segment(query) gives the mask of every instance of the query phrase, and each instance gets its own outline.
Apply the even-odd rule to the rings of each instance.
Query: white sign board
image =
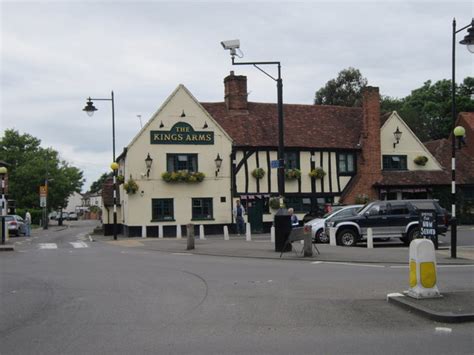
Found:
[[[46,207],[47,203],[47,199],[46,196],[41,196],[40,199],[40,207]]]

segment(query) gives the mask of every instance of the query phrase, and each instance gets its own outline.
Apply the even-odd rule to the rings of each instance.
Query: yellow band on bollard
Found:
[[[431,288],[435,286],[436,284],[436,271],[435,264],[432,262],[423,262],[421,263],[420,264],[420,280],[423,287],[427,288]]]

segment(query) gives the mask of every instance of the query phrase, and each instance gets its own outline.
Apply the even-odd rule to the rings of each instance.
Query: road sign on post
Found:
[[[437,222],[437,215],[436,211],[432,210],[419,210],[419,216],[420,236],[424,238],[431,239],[435,245],[435,249],[438,249],[438,245]]]
[[[48,190],[47,185],[41,185],[40,188],[40,197],[47,197]]]

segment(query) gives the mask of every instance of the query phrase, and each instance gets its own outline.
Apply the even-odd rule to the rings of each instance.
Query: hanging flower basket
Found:
[[[116,180],[119,185],[124,183],[125,178],[124,177],[123,175],[118,175],[116,178]]]
[[[205,174],[201,172],[190,172],[186,170],[182,170],[184,171],[166,172],[162,173],[161,177],[165,181],[170,183],[179,182],[194,183],[203,181],[205,177]]]
[[[288,180],[300,179],[301,177],[301,171],[298,169],[289,169],[285,170],[285,178]]]
[[[428,158],[425,156],[417,156],[414,160],[414,162],[416,165],[425,166],[428,161]]]
[[[311,170],[309,174],[310,177],[313,178],[321,179],[325,177],[323,176],[326,176],[326,172],[320,167],[318,167],[316,168]]]
[[[131,178],[124,184],[124,190],[125,190],[127,194],[134,194],[138,191],[139,187],[137,183]]]
[[[369,196],[366,194],[358,194],[355,198],[355,203],[358,204],[367,204],[369,201]]]
[[[265,170],[262,168],[257,168],[252,171],[252,176],[256,179],[261,179],[263,178],[265,174]]]

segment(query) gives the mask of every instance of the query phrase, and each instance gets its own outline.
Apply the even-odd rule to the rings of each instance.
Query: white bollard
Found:
[[[163,237],[163,225],[159,225],[158,228],[158,236],[161,240]]]
[[[204,225],[200,225],[199,228],[199,234],[200,240],[205,240],[204,227]]]
[[[275,228],[273,225],[270,230],[271,240],[272,243],[276,242],[275,241]]]
[[[432,241],[428,239],[415,239],[410,243],[409,258],[409,280],[410,290],[403,292],[411,297],[418,299],[423,298],[436,298],[441,296],[436,284],[437,280],[436,269],[436,261],[434,245]]]
[[[246,223],[246,241],[251,241],[251,228],[250,223]]]
[[[146,226],[142,226],[142,231],[141,236],[142,238],[146,238],[147,237],[146,232]]]
[[[336,240],[336,236],[335,229],[334,227],[330,227],[329,229],[330,245],[335,246],[337,245]]]
[[[226,226],[223,227],[224,235],[224,240],[229,240],[229,236],[228,227]]]
[[[176,227],[176,238],[178,239],[182,239],[182,235],[181,226],[179,223]]]
[[[367,248],[372,249],[373,247],[373,232],[372,228],[368,228],[367,231]]]

